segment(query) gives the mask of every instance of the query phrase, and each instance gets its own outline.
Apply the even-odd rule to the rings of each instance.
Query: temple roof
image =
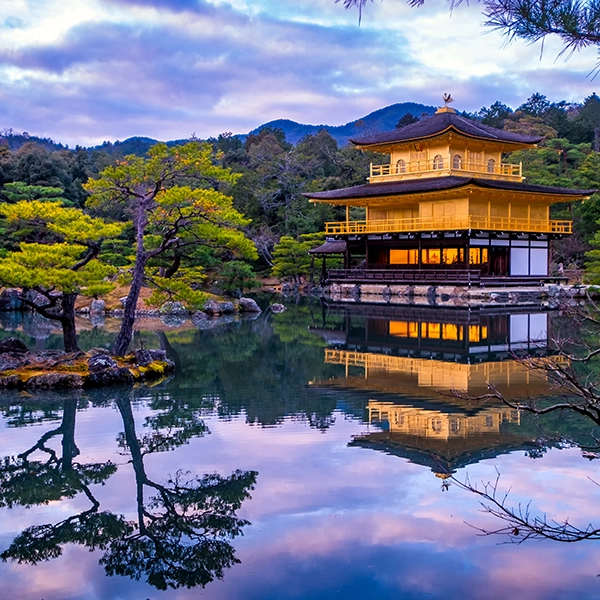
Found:
[[[370,183],[352,187],[320,192],[310,192],[302,194],[311,199],[329,201],[334,200],[353,199],[440,191],[453,189],[471,185],[483,188],[561,196],[586,197],[596,192],[596,190],[579,190],[530,184],[515,181],[483,179],[467,177],[447,176],[421,179],[405,180],[376,183]]]
[[[390,131],[349,140],[356,146],[366,146],[414,141],[437,136],[451,129],[465,136],[478,139],[517,144],[534,145],[541,141],[544,137],[532,137],[491,127],[461,116],[451,109],[439,111],[431,116],[401,128]]]
[[[334,240],[326,240],[326,242],[319,246],[308,251],[311,254],[343,254],[347,251],[347,246],[346,241]]]

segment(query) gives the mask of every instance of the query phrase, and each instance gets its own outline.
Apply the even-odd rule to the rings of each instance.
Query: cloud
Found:
[[[412,9],[394,0],[372,4],[358,28],[355,14],[328,0],[307,0],[301,3],[235,0],[87,0],[49,1],[43,5],[31,2],[30,10],[4,16],[6,38],[0,45],[0,75],[4,80],[0,95],[0,126],[29,131],[73,144],[142,135],[163,139],[186,137],[194,130],[201,138],[227,131],[243,133],[271,119],[287,118],[306,123],[340,125],[389,104],[406,100],[439,105],[442,92],[452,91],[459,109],[476,110],[499,99],[515,107],[537,90],[553,100],[581,100],[594,90],[586,76],[590,56],[576,55],[567,66],[553,62],[551,47],[542,62],[538,60],[539,49],[518,44],[503,48],[499,36],[481,34],[479,9],[457,11],[450,17],[446,8]],[[8,21],[19,27],[6,30]]]

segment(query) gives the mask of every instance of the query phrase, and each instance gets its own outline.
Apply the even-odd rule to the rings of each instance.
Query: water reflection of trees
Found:
[[[81,494],[90,502],[87,508],[58,522],[31,526],[25,529],[0,556],[5,561],[33,564],[60,556],[66,544],[75,544],[103,552],[100,562],[108,575],[120,575],[145,580],[155,588],[204,586],[215,578],[222,578],[226,569],[239,562],[230,541],[241,534],[248,521],[237,517],[237,512],[254,487],[257,473],[252,471],[236,471],[228,476],[213,474],[195,476],[179,471],[162,483],[150,478],[145,470],[144,456],[149,453],[173,448],[206,431],[201,419],[177,416],[177,409],[170,411],[169,418],[148,421],[152,436],[138,439],[130,398],[121,395],[114,400],[122,419],[124,432],[120,438],[121,445],[131,456],[136,488],[135,520],[102,508],[93,487],[105,483],[118,469],[113,462],[81,464],[75,460],[80,453],[75,442],[77,398],[64,399],[61,424],[41,436],[35,444],[16,456],[5,457],[0,466],[0,507],[41,505],[73,498]],[[50,444],[60,438],[61,450],[57,451]]]
[[[307,385],[310,380],[325,378],[332,372],[332,368],[323,362],[324,340],[307,329],[320,315],[320,305],[302,305],[280,314],[266,313],[254,321],[233,323],[227,326],[206,330],[167,333],[169,345],[179,356],[180,376],[169,381],[165,388],[174,396],[183,398],[192,405],[198,406],[207,398],[215,401],[218,414],[225,419],[245,414],[247,422],[265,426],[278,425],[287,418],[305,421],[312,427],[325,430],[333,423],[336,404],[335,395],[309,389]],[[361,417],[363,408],[356,406],[356,415]]]
[[[561,360],[554,358],[536,358],[526,355],[518,358],[529,370],[542,373],[553,385],[556,392],[554,398],[541,400],[535,398],[519,401],[509,399],[490,384],[490,392],[476,399],[481,402],[500,401],[511,408],[532,416],[543,433],[540,437],[540,444],[543,449],[553,446],[579,448],[584,458],[591,460],[600,458],[600,352],[598,341],[600,337],[600,306],[590,301],[585,307],[567,308],[562,329],[557,331],[552,342]],[[493,528],[477,528],[482,535],[504,536],[508,542],[519,544],[532,539],[546,539],[563,542],[572,542],[600,539],[600,529],[591,523],[581,525],[573,524],[571,518],[556,520],[534,511],[532,502],[513,504],[508,491],[502,489],[500,474],[492,481],[473,483],[468,479],[461,481],[454,477],[454,483],[479,497],[483,511],[501,521],[501,526]],[[548,434],[548,423],[557,423],[554,435]],[[578,424],[574,430],[567,425],[574,422]],[[579,415],[579,419],[573,419],[571,415]]]

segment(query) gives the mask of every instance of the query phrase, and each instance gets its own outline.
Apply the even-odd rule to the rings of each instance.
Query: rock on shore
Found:
[[[14,337],[0,342],[0,388],[32,389],[64,389],[96,387],[115,384],[130,384],[138,381],[161,378],[174,369],[175,365],[162,350],[138,350],[125,357],[112,357],[107,350],[102,348],[93,349],[86,353],[82,352],[68,353],[59,350],[29,351],[23,342]]]

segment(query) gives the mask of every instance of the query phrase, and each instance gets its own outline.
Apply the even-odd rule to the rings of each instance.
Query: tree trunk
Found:
[[[125,440],[131,454],[136,483],[138,522],[139,527],[142,534],[146,533],[144,517],[144,485],[148,483],[148,478],[146,474],[140,444],[135,431],[135,422],[131,406],[131,402],[129,398],[118,397],[116,403],[122,418],[124,428]]]
[[[62,313],[61,320],[63,335],[64,350],[68,353],[79,351],[76,332],[75,317],[75,302],[77,294],[72,293],[68,294],[64,293],[62,297]]]
[[[127,352],[133,336],[133,328],[135,321],[135,312],[143,281],[145,269],[145,259],[138,259],[134,268],[133,278],[124,309],[124,313],[121,327],[113,347],[113,353],[117,356],[124,356]]]
[[[133,272],[133,278],[124,309],[124,314],[122,324],[120,330],[113,347],[113,353],[117,356],[124,356],[128,349],[132,339],[136,308],[144,278],[147,255],[144,250],[144,235],[147,222],[146,205],[145,201],[140,201],[138,205],[134,219],[134,225],[136,229],[136,260]]]
[[[73,458],[77,456],[79,452],[75,442],[75,427],[77,406],[78,400],[75,398],[70,398],[64,401],[62,422],[61,426],[62,434],[62,460],[61,465],[63,473],[73,470]]]

